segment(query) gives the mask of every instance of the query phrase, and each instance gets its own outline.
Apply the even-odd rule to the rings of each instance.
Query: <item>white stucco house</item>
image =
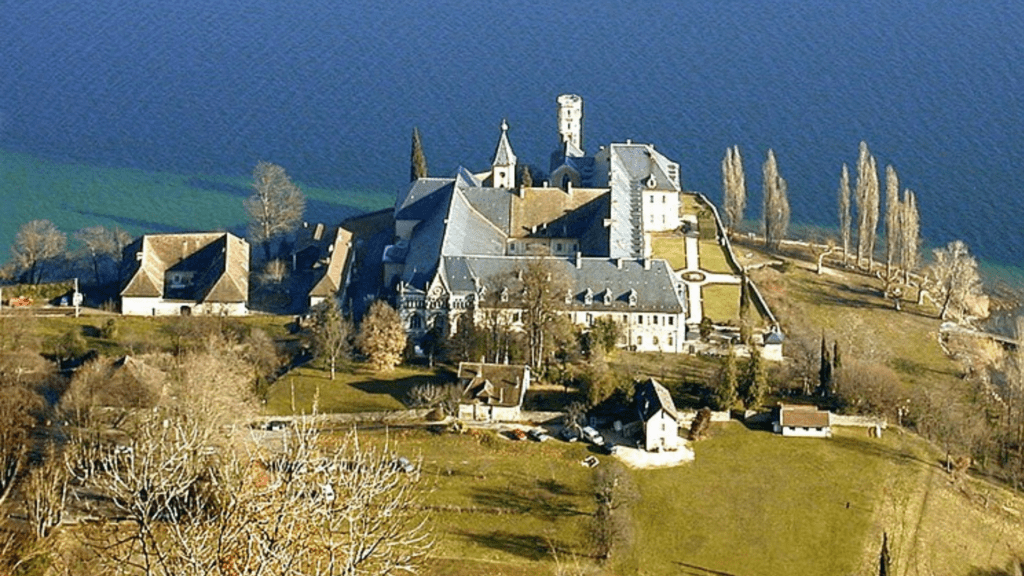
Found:
[[[125,315],[243,315],[248,313],[249,269],[249,245],[245,240],[226,232],[159,234],[144,235],[127,246],[122,253],[121,278],[121,313]]]
[[[832,437],[831,420],[831,413],[826,410],[819,410],[816,406],[804,405],[791,405],[781,404],[774,410],[773,427],[774,432],[787,437],[805,437],[828,438]]]
[[[642,423],[644,437],[643,441],[644,449],[648,451],[655,451],[678,450],[682,444],[682,440],[679,436],[679,414],[667,389],[653,378],[637,385],[635,392],[635,401],[639,417]]]

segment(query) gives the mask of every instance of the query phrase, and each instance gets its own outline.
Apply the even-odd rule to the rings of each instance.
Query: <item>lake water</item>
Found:
[[[282,164],[297,182],[318,190],[314,219],[387,204],[408,178],[410,128],[419,126],[432,174],[449,175],[460,163],[477,170],[489,165],[503,117],[508,119],[512,144],[521,160],[546,168],[548,154],[556,143],[554,98],[561,92],[579,93],[585,100],[584,146],[589,150],[613,140],[650,141],[680,163],[685,186],[721,198],[720,164],[725,148],[737,143],[743,151],[754,219],[760,212],[760,164],[770,146],[788,183],[794,223],[832,226],[836,220],[836,190],[841,163],[855,164],[859,140],[867,140],[882,169],[891,162],[919,199],[924,237],[934,246],[959,237],[992,266],[1022,265],[1024,200],[1024,4],[1018,1],[712,0],[553,2],[440,0],[386,3],[373,1],[105,0],[71,3],[53,0],[0,1],[0,241],[9,246],[19,225],[32,218],[49,218],[69,232],[89,224],[122,225],[133,231],[241,226],[245,177],[259,159]]]

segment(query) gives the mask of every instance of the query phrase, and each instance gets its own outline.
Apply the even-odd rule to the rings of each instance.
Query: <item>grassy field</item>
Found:
[[[683,270],[686,266],[686,259],[684,242],[683,237],[676,235],[657,235],[652,237],[652,254],[654,258],[666,259],[673,270]]]
[[[707,271],[716,273],[731,274],[737,273],[729,264],[725,254],[724,248],[715,240],[699,240],[700,268]]]
[[[741,290],[739,285],[709,284],[701,288],[704,316],[710,318],[716,322],[739,322],[739,302]]]
[[[735,423],[714,425],[709,438],[696,444],[696,462],[669,469],[627,471],[641,498],[631,506],[631,543],[596,574],[693,575],[799,575],[873,574],[882,531],[889,531],[898,575],[933,573],[914,569],[931,567],[936,573],[962,575],[999,574],[1013,550],[1024,551],[1024,537],[1007,518],[982,509],[980,494],[1013,510],[1024,509],[1021,500],[971,481],[954,487],[938,466],[938,452],[912,435],[893,432],[872,440],[860,429],[839,429],[832,440],[784,438]],[[513,442],[488,431],[471,435],[433,434],[421,429],[390,430],[386,436],[403,454],[422,456],[439,544],[429,575],[503,575],[554,574],[558,563],[574,556],[594,568],[587,542],[587,528],[594,506],[591,490],[594,471],[580,467],[579,460],[592,452],[585,444]],[[362,431],[363,441],[384,442],[383,430]],[[598,455],[602,468],[613,464],[608,457]]]
[[[377,373],[355,365],[345,365],[340,367],[333,382],[328,371],[315,367],[305,366],[293,370],[275,382],[271,388],[265,410],[268,415],[287,415],[295,413],[311,414],[313,398],[319,390],[319,410],[324,413],[338,412],[343,413],[399,410],[407,408],[404,402],[411,388],[419,384],[451,382],[454,376],[444,369],[431,370],[424,368],[400,366],[390,373]],[[292,410],[292,398],[293,392],[295,405]]]

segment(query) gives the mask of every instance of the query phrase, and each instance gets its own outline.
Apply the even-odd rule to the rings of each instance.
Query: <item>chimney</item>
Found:
[[[616,261],[617,269],[621,270],[622,268],[623,270],[623,258],[619,257],[621,258],[617,258]]]
[[[582,256],[580,251],[576,252],[575,261],[575,265],[576,269],[581,269],[582,267]]]
[[[643,260],[644,270],[650,270],[650,259],[648,258],[644,258]]]

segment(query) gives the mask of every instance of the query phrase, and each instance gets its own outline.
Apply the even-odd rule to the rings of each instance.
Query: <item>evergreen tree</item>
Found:
[[[838,342],[839,341],[834,341],[833,346],[832,360],[833,374],[838,371],[842,368],[842,364]]]
[[[790,209],[787,194],[787,183],[779,174],[774,152],[769,148],[767,158],[763,166],[763,178],[764,206],[763,211],[765,240],[768,247],[778,249],[787,232],[790,216]]]
[[[849,254],[851,246],[851,223],[850,190],[849,173],[847,165],[844,162],[842,170],[838,192],[839,218],[840,229],[843,251],[844,264],[845,264]]]
[[[819,382],[819,391],[822,396],[828,396],[832,394],[833,373],[834,367],[830,356],[825,337],[823,332],[821,340],[820,353]]]
[[[888,576],[892,573],[891,568],[891,561],[888,543],[887,533],[883,533],[883,542],[879,557],[879,576]]]
[[[751,409],[761,405],[768,393],[768,384],[766,370],[761,354],[760,349],[754,346],[750,346],[750,360],[747,367],[747,372],[745,376],[745,384],[744,403],[747,408]]]
[[[417,127],[413,127],[412,136],[411,161],[410,181],[416,181],[417,179],[427,177],[428,173],[427,163],[423,149],[420,135]]]
[[[730,347],[729,352],[722,365],[719,372],[716,386],[713,392],[712,403],[720,410],[728,410],[735,406],[738,400],[738,378],[735,351]]]

